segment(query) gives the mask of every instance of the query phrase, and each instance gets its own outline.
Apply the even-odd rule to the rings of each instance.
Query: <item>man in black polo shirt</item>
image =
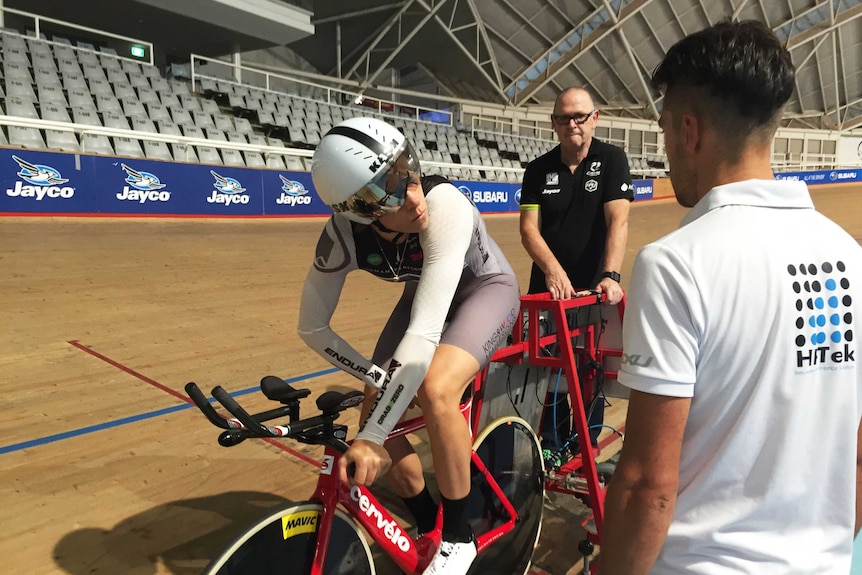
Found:
[[[556,100],[551,120],[560,145],[529,163],[525,171],[521,190],[520,227],[522,243],[533,261],[528,293],[550,292],[554,299],[570,299],[576,291],[587,288],[605,293],[609,304],[616,305],[623,297],[619,271],[625,254],[629,208],[633,192],[627,157],[623,150],[592,137],[599,114],[588,92],[579,88],[569,88],[560,93]],[[594,442],[599,435],[605,405],[598,399],[590,410],[591,436]],[[543,421],[543,437],[559,438],[558,423],[551,423],[546,415]],[[557,405],[557,414],[569,412]],[[563,395],[550,401],[563,403]]]
[[[588,92],[578,88],[568,88],[557,97],[551,120],[561,145],[531,162],[526,169],[521,190],[520,229],[523,245],[533,260],[529,293],[550,292],[556,299],[569,299],[579,289],[592,288],[606,293],[608,302],[615,305],[622,297],[619,272],[625,253],[629,207],[633,194],[627,156],[622,149],[599,141],[592,137],[599,114]]]

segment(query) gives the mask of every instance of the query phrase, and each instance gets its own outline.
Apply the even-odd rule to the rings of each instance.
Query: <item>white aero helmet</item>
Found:
[[[418,157],[410,144],[398,129],[380,120],[372,118],[351,118],[332,127],[321,139],[313,156],[311,169],[314,186],[320,198],[332,208],[334,212],[343,213],[350,219],[360,223],[371,224],[375,218],[398,209],[404,202],[408,185],[419,181],[420,168]]]

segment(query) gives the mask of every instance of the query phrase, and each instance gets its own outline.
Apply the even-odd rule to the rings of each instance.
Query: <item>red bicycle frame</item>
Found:
[[[315,553],[311,575],[322,575],[336,508],[339,503],[357,521],[383,550],[405,573],[421,573],[430,562],[440,541],[441,533],[440,516],[435,530],[414,540],[380,503],[366,486],[347,486],[339,480],[335,472],[337,462],[342,453],[326,445],[320,473],[312,499],[322,505],[322,515],[319,521]],[[476,452],[471,451],[471,461],[484,476],[494,493],[501,501],[509,517],[507,521],[487,532],[475,536],[479,553],[513,529],[517,518],[515,509]],[[419,429],[424,425],[422,418],[418,417],[404,422],[390,434],[390,438],[401,436]],[[467,418],[472,404],[468,401],[460,407]]]

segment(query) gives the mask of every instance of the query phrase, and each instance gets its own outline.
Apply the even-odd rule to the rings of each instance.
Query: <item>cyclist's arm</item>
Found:
[[[353,243],[349,223],[339,222],[332,217],[327,223],[318,241],[314,264],[307,274],[302,294],[297,332],[306,344],[333,365],[362,380],[372,363],[330,328],[330,321],[337,305],[347,274],[356,268],[354,255],[349,247]]]
[[[465,255],[470,245],[473,229],[473,205],[453,186],[447,183],[438,185],[427,195],[429,228],[420,235],[424,257],[422,273],[412,307],[410,323],[405,334],[393,355],[387,380],[356,438],[382,444],[404,412],[415,395],[426,374],[441,336],[445,319],[464,269]]]

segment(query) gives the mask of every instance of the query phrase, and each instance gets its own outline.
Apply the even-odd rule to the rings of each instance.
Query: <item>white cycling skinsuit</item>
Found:
[[[336,213],[327,222],[318,243],[314,264],[307,276],[302,295],[298,333],[309,346],[334,365],[377,387],[382,384],[376,400],[357,437],[382,444],[408,406],[424,378],[439,342],[454,345],[471,353],[483,367],[510,333],[519,307],[519,290],[514,272],[497,245],[487,233],[482,217],[472,202],[447,180],[437,176],[422,177],[422,187],[426,195],[429,225],[424,232],[409,235],[401,244],[384,240],[371,226],[356,223]],[[330,328],[330,323],[348,272],[363,269],[385,280],[405,282],[405,290],[383,330],[372,361],[368,360]],[[375,365],[384,367],[384,377]]]

